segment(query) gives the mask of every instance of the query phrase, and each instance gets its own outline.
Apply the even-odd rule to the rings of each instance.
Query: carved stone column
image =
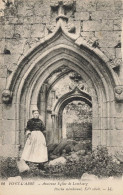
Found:
[[[54,113],[51,114],[52,122],[52,131],[53,143],[59,143],[59,136],[58,123],[58,116]]]
[[[120,75],[119,75],[121,80],[122,86],[123,84],[123,16],[122,19],[122,29],[121,42],[121,49],[122,57],[122,61],[120,69]]]

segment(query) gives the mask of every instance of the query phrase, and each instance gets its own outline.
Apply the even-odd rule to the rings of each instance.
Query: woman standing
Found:
[[[48,161],[48,155],[47,150],[45,137],[43,133],[45,133],[45,127],[42,121],[42,120],[39,119],[39,111],[37,110],[32,110],[33,118],[28,121],[27,124],[26,131],[27,139],[21,158],[25,161],[27,161],[37,163],[39,164],[39,168],[44,162]]]

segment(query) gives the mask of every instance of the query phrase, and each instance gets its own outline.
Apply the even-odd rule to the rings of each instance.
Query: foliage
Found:
[[[41,169],[40,171],[37,167],[37,165],[32,163],[30,166],[30,171],[26,176],[22,175],[20,176],[29,178],[32,177],[54,177],[73,178],[80,178],[83,174],[84,173],[93,174],[99,177],[111,177],[109,176],[117,177],[121,176],[123,173],[123,164],[120,164],[119,161],[114,160],[112,156],[108,154],[108,151],[106,147],[99,147],[93,151],[89,153],[85,156],[79,155],[79,159],[77,158],[73,158],[70,156],[66,156],[67,160],[66,164],[59,164],[52,166],[47,163],[46,163],[44,167],[45,173],[44,175]],[[16,162],[16,158],[12,158],[8,157],[10,158],[0,158],[0,165],[1,165],[0,169],[1,177],[3,178],[14,177],[20,175],[18,171]]]
[[[58,163],[60,164],[54,165],[50,165],[50,167],[47,163],[45,166],[45,169],[46,173],[50,174],[48,175],[53,175],[57,174],[62,175],[64,173],[64,169],[65,165]]]
[[[12,177],[21,176],[23,178],[32,178],[41,177],[43,176],[44,178],[42,171],[43,170],[38,169],[37,164],[33,163],[29,163],[30,171],[28,172],[19,173],[19,171],[17,167],[17,162],[16,164],[17,159],[15,158],[9,157],[3,158],[5,157],[0,157],[0,178],[5,179],[9,179],[7,178]]]
[[[19,173],[16,162],[16,158],[7,157],[9,158],[0,157],[0,177],[5,178],[5,179],[9,177],[14,177],[18,175],[19,175]]]
[[[98,147],[98,148],[85,156],[80,156],[79,160],[70,158],[68,158],[66,164],[64,165],[61,164],[53,166],[47,166],[45,167],[47,171],[51,174],[56,174],[56,173],[60,174],[64,174],[65,178],[66,177],[80,178],[81,177],[83,173],[93,174],[99,177],[108,177],[112,176],[117,177],[122,175],[123,171],[123,166],[114,160],[112,156],[108,154],[108,151],[106,147]]]
[[[88,173],[96,175],[99,177],[103,177],[118,176],[122,175],[123,171],[123,168],[118,161],[114,161],[113,156],[109,155],[108,151],[106,147],[97,147],[97,149],[91,153],[91,154],[86,157],[88,158],[85,158],[85,163],[87,168],[86,168]]]

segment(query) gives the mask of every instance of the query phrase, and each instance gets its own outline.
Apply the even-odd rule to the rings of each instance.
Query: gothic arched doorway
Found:
[[[50,143],[59,143],[64,137],[62,136],[63,132],[63,119],[62,121],[63,112],[64,108],[71,102],[75,100],[76,101],[82,101],[87,105],[91,107],[92,107],[92,99],[90,95],[89,94],[89,89],[87,85],[79,74],[66,66],[61,66],[61,67],[52,72],[44,82],[40,90],[38,100],[38,108],[43,119],[44,119],[47,131],[47,142]],[[84,115],[84,110],[83,113]]]
[[[80,37],[74,37],[69,33],[65,31],[64,25],[60,19],[57,24],[56,31],[52,34],[48,35],[48,37],[34,48],[19,62],[17,70],[11,74],[7,82],[6,90],[9,90],[13,93],[12,106],[16,113],[15,121],[16,145],[23,147],[24,143],[24,128],[27,121],[31,116],[31,112],[33,108],[39,106],[38,102],[39,96],[40,91],[45,82],[52,73],[59,68],[65,65],[71,70],[72,70],[81,76],[89,88],[90,89],[89,96],[91,97],[92,107],[92,144],[93,148],[99,145],[105,145],[110,148],[111,146],[115,147],[112,142],[110,138],[116,128],[115,118],[114,117],[116,113],[115,104],[115,97],[114,88],[120,84],[119,80],[117,76],[110,67],[107,62],[107,58],[102,54],[100,50],[91,47]],[[47,106],[46,107],[47,102],[45,101],[45,107],[41,110],[41,114],[44,112],[43,116],[46,123],[48,121],[52,123],[52,120],[47,119],[55,116],[55,110],[46,110]],[[48,123],[49,127],[52,124]],[[58,123],[54,123],[55,125]]]
[[[73,90],[68,93],[64,94],[56,103],[53,110],[54,115],[53,113],[52,119],[54,124],[53,129],[55,133],[53,134],[55,134],[54,138],[54,142],[57,143],[61,141],[61,140],[65,138],[65,132],[66,126],[65,127],[65,122],[68,119],[64,120],[63,114],[65,110],[68,106],[74,102],[74,106],[76,101],[79,104],[75,107],[81,109],[79,110],[80,112],[78,114],[77,112],[77,108],[76,111],[74,107],[73,106],[74,111],[75,111],[73,116],[70,118],[73,118],[75,114],[77,118],[78,117],[82,124],[83,123],[84,123],[85,120],[86,124],[88,122],[84,119],[83,118],[83,122],[82,122],[83,115],[84,117],[85,118],[88,115],[84,113],[80,113],[85,110],[81,108],[83,107],[79,105],[85,103],[83,104],[88,105],[92,113],[92,109],[91,96],[89,94],[84,91],[81,90],[77,87],[76,86]],[[82,132],[79,128],[78,131],[82,133]],[[73,122],[75,122],[75,118],[74,117]],[[91,120],[91,125],[92,123],[92,118]],[[72,139],[75,139],[75,135],[74,138]],[[70,113],[71,115],[73,114],[71,113]],[[79,123],[76,124],[79,125]],[[87,132],[87,127],[86,130]],[[71,128],[72,130],[72,127]]]

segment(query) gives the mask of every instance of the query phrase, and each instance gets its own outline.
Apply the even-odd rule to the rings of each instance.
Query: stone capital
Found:
[[[123,102],[123,85],[120,85],[116,86],[114,90],[115,94],[115,98],[117,102]]]
[[[10,104],[12,100],[12,92],[10,90],[6,89],[2,92],[2,99],[3,103],[8,104]]]

